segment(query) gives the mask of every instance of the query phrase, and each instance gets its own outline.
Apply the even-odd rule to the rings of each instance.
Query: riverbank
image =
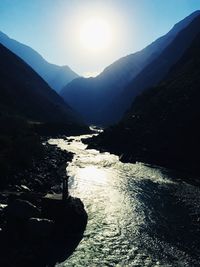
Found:
[[[145,149],[143,145],[133,139],[132,141],[121,134],[114,136],[111,135],[109,129],[98,135],[99,136],[94,136],[90,138],[82,140],[84,144],[86,144],[88,149],[96,149],[102,152],[108,152],[119,156],[119,160],[124,163],[131,163],[142,162],[150,165],[169,169],[172,173],[176,173],[177,179],[180,180],[185,181],[191,184],[195,185],[200,186],[199,171],[198,172],[199,166],[196,162],[189,161],[185,161],[184,156],[180,159],[170,157],[166,151],[159,152],[158,154],[154,153]],[[135,148],[133,150],[133,142],[138,144],[134,146]]]
[[[54,192],[56,193],[60,191],[60,186],[62,182],[62,177],[66,175],[66,168],[67,162],[71,161],[73,157],[73,154],[66,151],[61,150],[55,146],[50,145],[43,139],[41,139],[41,143],[43,143],[42,148],[42,152],[40,157],[33,159],[30,167],[28,168],[22,169],[18,172],[7,178],[8,182],[4,187],[4,191],[6,190],[19,192],[22,191],[30,191],[42,193]]]
[[[68,257],[74,250],[80,241],[86,226],[87,220],[87,215],[82,202],[79,198],[69,197],[64,201],[62,199],[62,185],[63,178],[66,178],[66,172],[67,162],[71,161],[73,157],[73,153],[62,150],[55,146],[49,144],[45,138],[41,139],[42,145],[42,153],[40,157],[33,160],[30,168],[22,170],[7,179],[8,183],[4,185],[4,189],[0,193],[0,237],[1,241],[0,250],[0,266],[43,266],[54,266],[57,262],[62,261]]]

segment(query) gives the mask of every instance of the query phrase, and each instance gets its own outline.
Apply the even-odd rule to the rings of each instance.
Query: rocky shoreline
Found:
[[[43,149],[41,157],[33,160],[31,167],[26,169],[22,170],[8,178],[8,182],[4,189],[4,190],[15,191],[19,192],[22,191],[34,191],[43,193],[47,193],[51,191],[56,191],[60,190],[58,185],[60,185],[62,181],[62,176],[66,174],[66,163],[72,160],[73,154],[69,152],[60,150],[58,147],[51,145],[50,146],[46,140],[40,140],[43,144]],[[56,184],[59,188],[53,188]]]
[[[87,214],[80,199],[68,196],[64,201],[62,197],[62,185],[63,178],[66,178],[66,163],[72,160],[74,154],[61,150],[55,146],[49,145],[47,141],[43,140],[44,152],[41,158],[34,161],[31,168],[22,171],[14,176],[4,190],[0,194],[0,238],[1,242],[0,249],[0,266],[8,267],[21,266],[53,266],[58,262],[64,261],[74,250],[81,239],[87,223]]]

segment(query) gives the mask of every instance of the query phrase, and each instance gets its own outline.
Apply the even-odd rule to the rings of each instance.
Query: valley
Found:
[[[68,67],[73,62],[72,66],[82,71],[88,65],[98,69],[119,45],[127,47],[126,39],[116,39],[116,33],[120,34],[120,20],[114,25],[114,16],[111,9],[109,15],[110,21],[106,19],[106,13],[98,18],[101,8],[90,17],[86,11],[81,14],[73,2],[61,1],[55,8],[55,2],[48,1],[36,2],[28,1],[17,8],[30,12],[26,5],[32,7],[34,18],[43,19],[37,22],[28,24],[30,32],[37,25],[38,36],[34,36],[26,32],[27,40],[40,47],[40,52],[4,33],[5,25],[0,32],[0,242],[0,266],[7,267],[65,267],[105,266],[120,267],[154,267],[172,266],[196,267],[200,265],[200,242],[199,238],[200,224],[200,180],[199,175],[200,153],[200,11],[195,8],[180,11],[181,21],[176,9],[168,16],[164,12],[162,20],[156,9],[146,10],[146,15],[152,16],[149,22],[149,28],[142,32],[142,25],[130,24],[129,37],[133,35],[132,40],[142,48],[123,55],[104,68],[102,72],[96,76],[87,78]],[[76,23],[72,26],[69,14],[72,7],[76,9]],[[67,62],[63,64],[53,64],[42,56],[44,50],[49,58],[57,58],[57,62]],[[68,23],[63,37],[61,27],[56,27],[60,23],[65,24],[65,19]],[[17,10],[16,6],[11,10],[2,4],[4,0],[0,4],[8,13]],[[133,12],[133,2],[124,0],[131,8],[126,13]],[[137,22],[137,16],[131,15],[129,20],[122,16],[126,23],[134,18]],[[43,20],[50,13],[51,17],[46,25]],[[143,39],[149,36],[152,42],[142,42]],[[1,13],[2,17],[10,25],[11,21]],[[160,25],[156,25],[156,13],[160,19]],[[23,36],[26,27],[22,26],[20,33]],[[19,26],[24,18],[20,13]],[[144,24],[148,21],[141,12]],[[60,17],[55,15],[56,10],[60,10]],[[35,13],[34,8],[44,6]],[[41,31],[49,22],[48,29]],[[52,42],[42,43],[45,38]],[[63,10],[67,12],[61,20]],[[166,2],[163,7],[171,8]],[[62,4],[67,6],[61,10]],[[120,13],[125,9],[121,6]]]

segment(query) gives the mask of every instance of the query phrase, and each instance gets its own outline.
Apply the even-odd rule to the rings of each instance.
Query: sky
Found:
[[[173,26],[176,23],[196,10],[200,10],[200,0],[0,0],[0,30],[12,38],[31,47],[41,54],[45,59],[52,63],[60,65],[67,65],[80,75],[87,76],[92,76],[98,74],[107,66],[122,57],[135,52],[143,48],[162,35],[168,32]],[[95,33],[91,31],[91,26],[87,26],[97,18],[102,22],[106,29],[106,33],[101,34],[101,29]]]

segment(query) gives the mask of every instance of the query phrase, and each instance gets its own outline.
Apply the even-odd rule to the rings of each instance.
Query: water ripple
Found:
[[[188,229],[191,229],[189,213],[197,214],[200,204],[200,190],[192,186],[185,183],[179,183],[171,179],[167,172],[159,168],[148,166],[141,163],[133,164],[125,164],[120,162],[117,156],[106,153],[100,153],[96,150],[87,150],[85,145],[80,140],[90,136],[81,136],[79,137],[71,137],[66,140],[60,139],[50,139],[48,143],[57,145],[63,149],[75,153],[74,159],[68,166],[67,171],[70,176],[69,187],[70,185],[70,193],[81,198],[86,206],[89,218],[87,227],[82,240],[73,255],[63,263],[57,265],[57,267],[88,266],[94,267],[115,266],[123,267],[146,266],[200,266],[199,256],[198,244],[198,239],[195,235],[198,229],[194,228],[188,237]],[[191,243],[196,249],[190,247]]]

